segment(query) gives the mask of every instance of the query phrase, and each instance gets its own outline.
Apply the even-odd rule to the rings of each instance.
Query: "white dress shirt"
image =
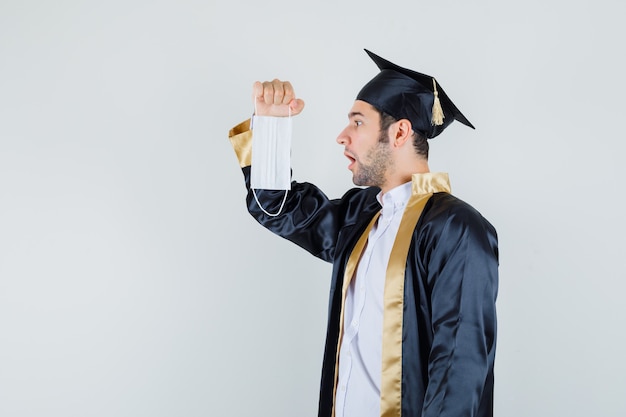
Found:
[[[390,255],[405,207],[411,195],[411,181],[376,197],[382,205],[382,212],[369,234],[367,243],[347,292],[344,313],[344,331],[339,356],[338,379],[335,406],[335,417],[380,417],[380,393],[382,346],[383,302],[386,271]]]

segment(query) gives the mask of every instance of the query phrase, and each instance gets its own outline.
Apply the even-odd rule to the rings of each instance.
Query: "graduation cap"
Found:
[[[407,119],[411,122],[413,130],[417,131],[429,138],[434,138],[455,120],[474,129],[474,127],[458,109],[433,77],[403,68],[380,57],[366,49],[367,53],[380,69],[380,73],[365,85],[357,95],[357,100],[365,101],[378,109],[398,119]]]

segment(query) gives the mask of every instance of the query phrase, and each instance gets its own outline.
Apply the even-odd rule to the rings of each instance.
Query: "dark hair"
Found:
[[[428,160],[429,150],[429,144],[425,136],[421,133],[413,130],[412,137],[413,142],[413,146],[417,154]],[[389,128],[393,123],[397,122],[396,118],[383,111],[379,111],[376,109],[379,112],[381,120],[380,123],[380,130],[382,135],[387,132]]]

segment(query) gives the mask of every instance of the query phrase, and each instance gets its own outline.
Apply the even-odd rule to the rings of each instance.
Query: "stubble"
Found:
[[[366,162],[359,161],[359,169],[355,174],[353,180],[354,184],[360,186],[376,186],[380,187],[385,183],[386,175],[391,166],[391,153],[388,147],[388,138],[386,132],[382,133],[376,145],[369,150],[365,158]]]

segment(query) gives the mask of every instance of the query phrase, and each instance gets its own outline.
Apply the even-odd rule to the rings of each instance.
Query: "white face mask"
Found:
[[[291,190],[291,166],[290,162],[291,152],[292,124],[291,116],[287,117],[253,116],[252,127],[252,155],[251,178],[251,188],[256,189]]]

